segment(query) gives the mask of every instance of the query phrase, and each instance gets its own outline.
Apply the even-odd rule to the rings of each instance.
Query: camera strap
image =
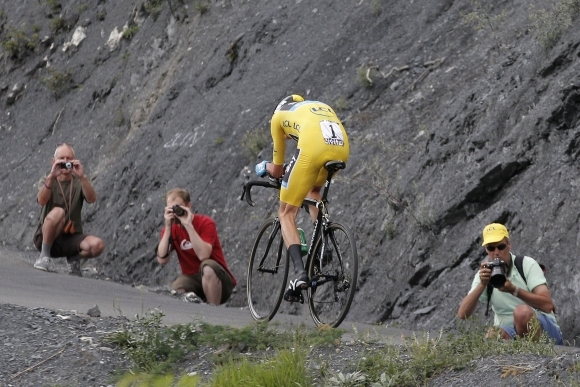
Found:
[[[57,182],[64,200],[66,213],[68,214],[68,219],[67,226],[71,222],[70,215],[71,217],[70,211],[71,213],[72,201],[72,196],[74,179],[71,179],[70,184],[70,188],[69,192],[68,203],[67,202],[65,194],[61,184],[59,180],[57,178]]]
[[[523,266],[523,256],[515,256],[515,258],[513,262],[513,266],[515,266],[519,273],[522,278],[526,284],[527,286],[527,281],[524,273]],[[487,289],[487,303],[485,315],[487,317],[489,313],[489,308],[491,296],[493,292],[493,287],[490,282],[489,284],[488,282]],[[511,273],[511,268],[510,270],[510,275]]]

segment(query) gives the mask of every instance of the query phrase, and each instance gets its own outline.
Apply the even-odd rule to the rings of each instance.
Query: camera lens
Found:
[[[494,261],[491,265],[491,271],[490,282],[494,288],[499,288],[503,287],[506,281],[505,265],[504,262],[498,259],[494,259]]]
[[[178,216],[183,216],[185,214],[185,210],[180,206],[178,205],[174,205],[172,209],[174,213]]]
[[[506,277],[502,269],[498,268],[494,268],[494,269],[490,278],[490,281],[493,287],[498,288],[499,288],[503,287],[506,281]]]

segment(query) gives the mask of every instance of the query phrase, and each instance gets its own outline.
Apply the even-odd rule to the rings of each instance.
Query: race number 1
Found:
[[[344,146],[344,140],[343,133],[338,123],[332,121],[324,120],[320,121],[320,125],[323,137],[326,143],[326,144]]]

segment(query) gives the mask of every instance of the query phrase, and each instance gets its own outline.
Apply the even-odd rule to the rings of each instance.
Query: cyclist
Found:
[[[285,301],[299,302],[301,290],[308,288],[308,277],[302,259],[300,239],[295,221],[299,209],[306,196],[319,200],[321,198],[320,191],[326,180],[328,173],[324,167],[325,163],[331,160],[347,161],[349,156],[349,143],[344,127],[331,107],[321,102],[306,100],[299,95],[294,94],[286,97],[277,105],[271,120],[271,133],[273,140],[273,162],[263,161],[255,167],[256,173],[262,177],[267,173],[276,178],[283,177],[280,195],[279,217],[284,241],[290,255],[294,268],[294,275],[284,296]],[[297,149],[285,171],[283,167],[287,139],[297,140]],[[312,208],[309,212],[313,221],[316,221],[317,209]]]

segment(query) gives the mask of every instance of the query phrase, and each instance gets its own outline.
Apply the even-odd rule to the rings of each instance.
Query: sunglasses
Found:
[[[503,243],[495,246],[491,246],[487,245],[485,247],[488,252],[494,252],[496,248],[500,251],[502,251],[506,248],[507,244]]]

